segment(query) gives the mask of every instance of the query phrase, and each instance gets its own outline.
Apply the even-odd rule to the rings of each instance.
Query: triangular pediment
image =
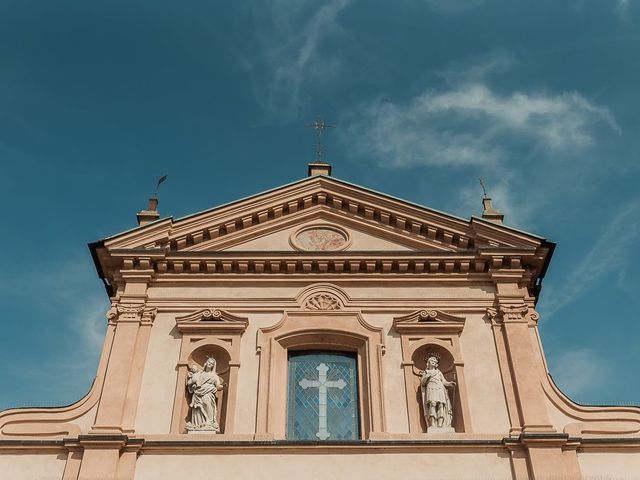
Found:
[[[539,237],[476,217],[466,220],[329,177],[321,175],[312,177],[231,203],[176,220],[169,218],[159,220],[90,245],[101,278],[117,279],[117,270],[135,268],[164,272],[253,273],[353,272],[412,272],[451,273],[484,272],[490,268],[531,268],[532,283],[542,273],[554,245]]]
[[[260,239],[312,221],[323,222],[353,231],[355,236],[367,235],[375,249],[407,249],[453,251],[466,250],[473,247],[475,243],[495,247],[505,246],[534,248],[540,244],[540,239],[481,219],[466,220],[420,206],[325,176],[316,176],[232,203],[177,220],[169,219],[160,220],[103,241],[108,249],[167,249],[171,251],[195,251],[237,249],[243,243],[251,250],[256,249]]]
[[[414,239],[401,232],[381,227],[375,223],[361,221],[360,219],[341,215],[324,206],[314,206],[307,210],[266,223],[262,226],[241,230],[229,235],[185,247],[183,251],[255,251],[280,251],[284,252],[305,251],[309,252],[350,251],[411,251],[429,249],[445,251],[456,251],[453,247],[422,239]]]
[[[323,275],[362,274],[415,274],[474,275],[506,268],[520,275],[524,269],[531,285],[538,289],[539,279],[544,273],[554,245],[539,237],[477,217],[467,220],[421,206],[320,174],[285,186],[179,219],[165,218],[94,243],[90,247],[100,276],[104,279],[109,295],[113,294],[112,284],[119,281],[119,272],[123,270],[144,270],[145,274],[214,275],[235,274],[270,275],[319,273]]]

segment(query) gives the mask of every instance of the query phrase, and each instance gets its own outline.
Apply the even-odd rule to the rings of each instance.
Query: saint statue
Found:
[[[425,357],[426,363],[426,369],[422,373],[420,383],[422,392],[423,408],[427,430],[453,431],[452,424],[453,416],[452,405],[446,387],[451,387],[455,386],[455,382],[446,380],[442,372],[438,369],[439,359],[435,354],[429,354]]]
[[[219,433],[220,429],[217,420],[217,415],[216,392],[223,387],[222,381],[216,372],[216,360],[209,356],[204,365],[203,370],[199,370],[195,365],[190,365],[186,383],[187,389],[191,396],[189,416],[190,420],[186,425],[186,430],[190,432],[195,431],[214,433]]]

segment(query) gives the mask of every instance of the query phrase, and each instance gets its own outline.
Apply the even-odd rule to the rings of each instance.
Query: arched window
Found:
[[[290,351],[288,358],[287,434],[287,439],[296,440],[355,440],[360,438],[357,363],[356,355],[348,352],[322,351]]]
[[[321,440],[321,441],[382,438],[385,427],[382,379],[383,329],[366,324],[359,312],[343,310],[321,311],[288,311],[277,325],[258,330],[257,344],[260,361],[256,440],[280,439]],[[324,400],[323,389],[327,393],[326,416],[324,418]],[[320,424],[327,419],[327,434]],[[339,388],[341,378],[346,383],[343,388]],[[325,382],[339,382],[332,386]]]

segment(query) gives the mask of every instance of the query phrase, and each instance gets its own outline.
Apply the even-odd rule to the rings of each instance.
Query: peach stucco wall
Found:
[[[491,326],[482,316],[469,314],[461,338],[461,346],[472,428],[475,433],[508,433],[509,424]],[[161,312],[157,315],[152,329],[142,382],[135,428],[140,434],[169,434],[177,379],[176,366],[179,356],[181,340],[175,329],[175,317],[184,313]],[[256,335],[259,329],[275,325],[282,317],[281,313],[264,313],[236,310],[236,314],[248,317],[249,324],[242,337],[240,352],[240,367],[238,373],[238,392],[234,434],[255,434],[256,422],[257,389],[260,359],[256,352]],[[372,325],[383,329],[386,352],[383,358],[383,382],[387,433],[409,433],[409,428],[404,374],[401,367],[402,355],[400,338],[393,328],[394,313],[363,313],[364,320]],[[226,288],[222,286],[175,288],[152,287],[149,291],[150,301],[171,297],[191,298],[207,305],[225,308],[225,302],[257,299],[294,299],[304,287],[296,285],[274,286],[263,288],[230,286]],[[483,300],[492,295],[489,289],[461,287],[390,287],[362,288],[343,288],[352,299],[378,299],[382,298],[423,299],[425,306],[429,306],[429,298],[475,298]]]
[[[180,340],[175,327],[175,314],[158,314],[151,332],[143,376],[135,427],[136,431],[153,434],[169,432],[174,399],[175,385],[177,374],[176,366],[179,358]]]
[[[468,315],[461,337],[461,348],[465,371],[466,383],[469,399],[468,403],[471,415],[471,422],[474,433],[500,433],[508,432],[510,426],[494,340],[490,324],[478,315]]]
[[[179,478],[195,478],[202,480],[228,478],[235,480],[252,480],[264,477],[264,472],[269,472],[268,478],[287,480],[365,479],[369,480],[386,479],[417,479],[422,478],[492,480],[511,479],[510,461],[506,454],[489,453],[456,453],[456,462],[451,462],[451,453],[411,453],[333,454],[296,454],[283,456],[278,454],[256,454],[230,455],[226,454],[181,456],[177,455],[144,455],[139,458],[136,468],[136,480],[161,480]]]
[[[95,421],[97,410],[97,405],[94,405],[91,409],[79,417],[72,422],[80,428],[80,432],[84,434],[88,433]]]
[[[582,473],[584,478],[598,480],[610,479],[623,480],[637,480],[640,476],[640,454],[636,451],[630,451],[628,452],[586,452],[578,454],[578,459]]]
[[[27,454],[0,454],[0,478],[8,480],[57,480],[61,479],[64,471],[66,460],[66,454],[38,454],[31,453]]]
[[[407,433],[409,429],[404,377],[401,365],[402,359],[402,351],[398,334],[393,329],[393,315],[369,314],[363,317],[369,324],[382,327],[386,335],[385,341],[386,351],[383,360],[383,366],[382,370],[384,394],[387,432],[392,433]]]
[[[238,381],[238,393],[236,415],[236,433],[255,433],[256,419],[257,386],[258,385],[259,357],[256,352],[256,334],[259,329],[275,324],[281,319],[281,314],[251,314],[249,317],[249,324],[243,336],[243,340],[241,344],[241,366],[239,370]]]

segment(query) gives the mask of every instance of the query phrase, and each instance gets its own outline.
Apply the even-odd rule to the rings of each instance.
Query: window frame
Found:
[[[258,399],[256,425],[256,440],[286,440],[287,420],[288,373],[288,351],[314,350],[354,352],[357,360],[360,439],[384,438],[385,426],[382,366],[382,356],[385,350],[383,328],[369,325],[357,311],[337,311],[305,311],[285,312],[281,321],[271,327],[260,329],[257,336],[257,350],[260,356]]]
[[[355,405],[357,417],[356,426],[356,438],[340,441],[349,441],[360,440],[362,437],[362,430],[361,426],[362,422],[361,413],[360,390],[360,372],[358,366],[358,359],[357,352],[338,350],[320,350],[316,349],[310,350],[301,350],[289,349],[287,353],[287,374],[291,373],[291,361],[292,357],[302,357],[314,355],[324,355],[329,356],[333,355],[351,358],[354,362],[353,364],[355,372],[355,391],[356,405]],[[290,378],[287,378],[287,414],[286,439],[292,441],[307,441],[311,440],[316,441],[316,438],[310,439],[294,438],[290,433],[290,403],[292,400],[290,396],[291,388]],[[330,437],[327,441],[333,441]]]

